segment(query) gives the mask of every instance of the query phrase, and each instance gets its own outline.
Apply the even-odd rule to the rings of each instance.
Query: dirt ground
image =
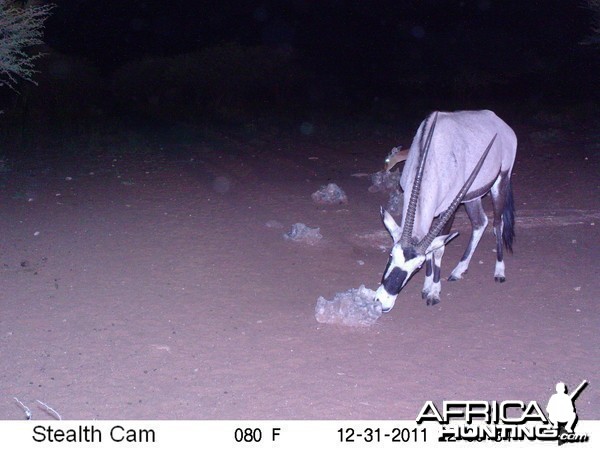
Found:
[[[506,257],[507,283],[494,284],[494,239],[489,227],[463,281],[442,283],[442,303],[428,308],[420,295],[424,273],[418,273],[402,292],[393,310],[368,329],[318,324],[313,316],[316,300],[364,284],[374,289],[378,286],[391,243],[380,222],[378,205],[388,202],[385,193],[368,193],[369,179],[351,175],[379,171],[386,153],[399,142],[387,136],[329,140],[262,135],[250,138],[215,132],[196,142],[175,143],[165,138],[136,149],[128,140],[108,139],[72,158],[46,157],[27,167],[7,169],[0,176],[0,419],[25,419],[15,397],[32,409],[34,419],[53,418],[35,400],[47,403],[65,419],[414,419],[426,400],[536,400],[545,406],[558,380],[573,389],[585,378],[591,382],[575,402],[580,419],[600,419],[600,343],[599,270],[600,214],[597,133],[580,134],[561,131],[560,137],[516,128],[521,141],[513,179],[517,210],[517,234],[514,254]],[[470,233],[462,207],[454,224],[462,234],[447,247],[441,274],[446,278],[462,254]],[[315,247],[284,240],[282,236],[296,221],[321,228],[324,239]],[[312,202],[310,194],[329,181],[339,184],[349,196],[348,205],[320,206]],[[277,220],[283,228],[264,225]],[[400,140],[408,146],[410,133]]]

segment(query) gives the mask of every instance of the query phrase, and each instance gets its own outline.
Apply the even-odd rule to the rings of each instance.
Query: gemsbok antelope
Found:
[[[505,268],[503,258],[503,246],[511,253],[514,234],[514,204],[511,183],[511,175],[516,153],[517,139],[512,129],[492,111],[434,112],[422,122],[413,140],[400,181],[404,194],[402,222],[400,227],[388,212],[381,208],[382,220],[394,243],[381,283],[376,293],[376,299],[380,301],[384,312],[392,310],[399,293],[414,273],[425,263],[426,274],[422,295],[428,305],[434,305],[440,302],[440,266],[446,244],[459,234],[450,232],[456,209],[463,202],[473,229],[469,243],[460,261],[449,277],[450,282],[462,278],[488,223],[481,199],[490,191],[492,199],[494,216],[494,233],[496,237],[496,260],[494,276],[497,282],[505,282]]]

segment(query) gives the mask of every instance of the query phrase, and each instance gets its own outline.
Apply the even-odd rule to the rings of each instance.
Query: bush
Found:
[[[43,44],[42,37],[45,22],[54,6],[48,5],[20,8],[5,0],[0,0],[0,86],[5,85],[14,89],[20,78],[31,82],[34,71],[34,61],[42,55],[38,53],[26,53],[30,48],[37,45]]]

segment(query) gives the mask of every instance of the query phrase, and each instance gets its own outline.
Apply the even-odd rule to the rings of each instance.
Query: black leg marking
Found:
[[[498,239],[497,237],[496,244],[496,253],[498,263],[503,261],[503,250],[502,239]]]
[[[440,281],[440,275],[441,271],[440,266],[436,265],[438,264],[433,264],[433,282],[435,283],[439,283]]]
[[[492,189],[492,200],[494,208],[494,232],[496,236],[496,248],[497,258],[495,274],[495,282],[504,282],[506,279],[504,275],[503,250],[505,249],[512,253],[512,245],[514,238],[514,223],[515,211],[510,178],[507,173],[500,173],[500,181],[497,189]]]
[[[431,277],[433,272],[432,263],[432,258],[428,258],[425,263],[426,273],[426,277]],[[423,289],[421,293],[422,299],[426,299],[428,295],[428,291],[424,290]]]
[[[440,282],[440,274],[441,272],[440,267],[434,260],[433,265],[433,283],[434,285]],[[426,305],[428,306],[432,306],[437,304],[441,301],[439,299],[432,295],[427,295],[426,298]]]
[[[498,246],[503,246],[510,252],[512,252],[512,246],[515,234],[514,231],[514,225],[515,209],[511,183],[507,173],[500,173],[501,179],[496,193],[492,188],[492,200],[494,212],[494,230],[498,244]]]

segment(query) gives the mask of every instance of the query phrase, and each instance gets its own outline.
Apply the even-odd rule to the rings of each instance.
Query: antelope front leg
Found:
[[[426,276],[424,286],[422,292],[422,298],[425,299],[428,306],[432,306],[437,304],[440,302],[441,282],[440,284],[441,262],[445,248],[443,245],[442,247],[427,255],[426,264]]]
[[[483,209],[481,199],[477,199],[473,201],[465,203],[465,208],[473,228],[469,243],[460,261],[453,271],[447,281],[455,281],[461,279],[463,274],[467,272],[471,259],[480,240],[483,235],[488,223],[487,217]]]
[[[426,273],[424,284],[422,291],[422,299],[427,299],[432,287],[433,283],[433,268],[432,255],[428,254],[426,257],[425,267]]]

